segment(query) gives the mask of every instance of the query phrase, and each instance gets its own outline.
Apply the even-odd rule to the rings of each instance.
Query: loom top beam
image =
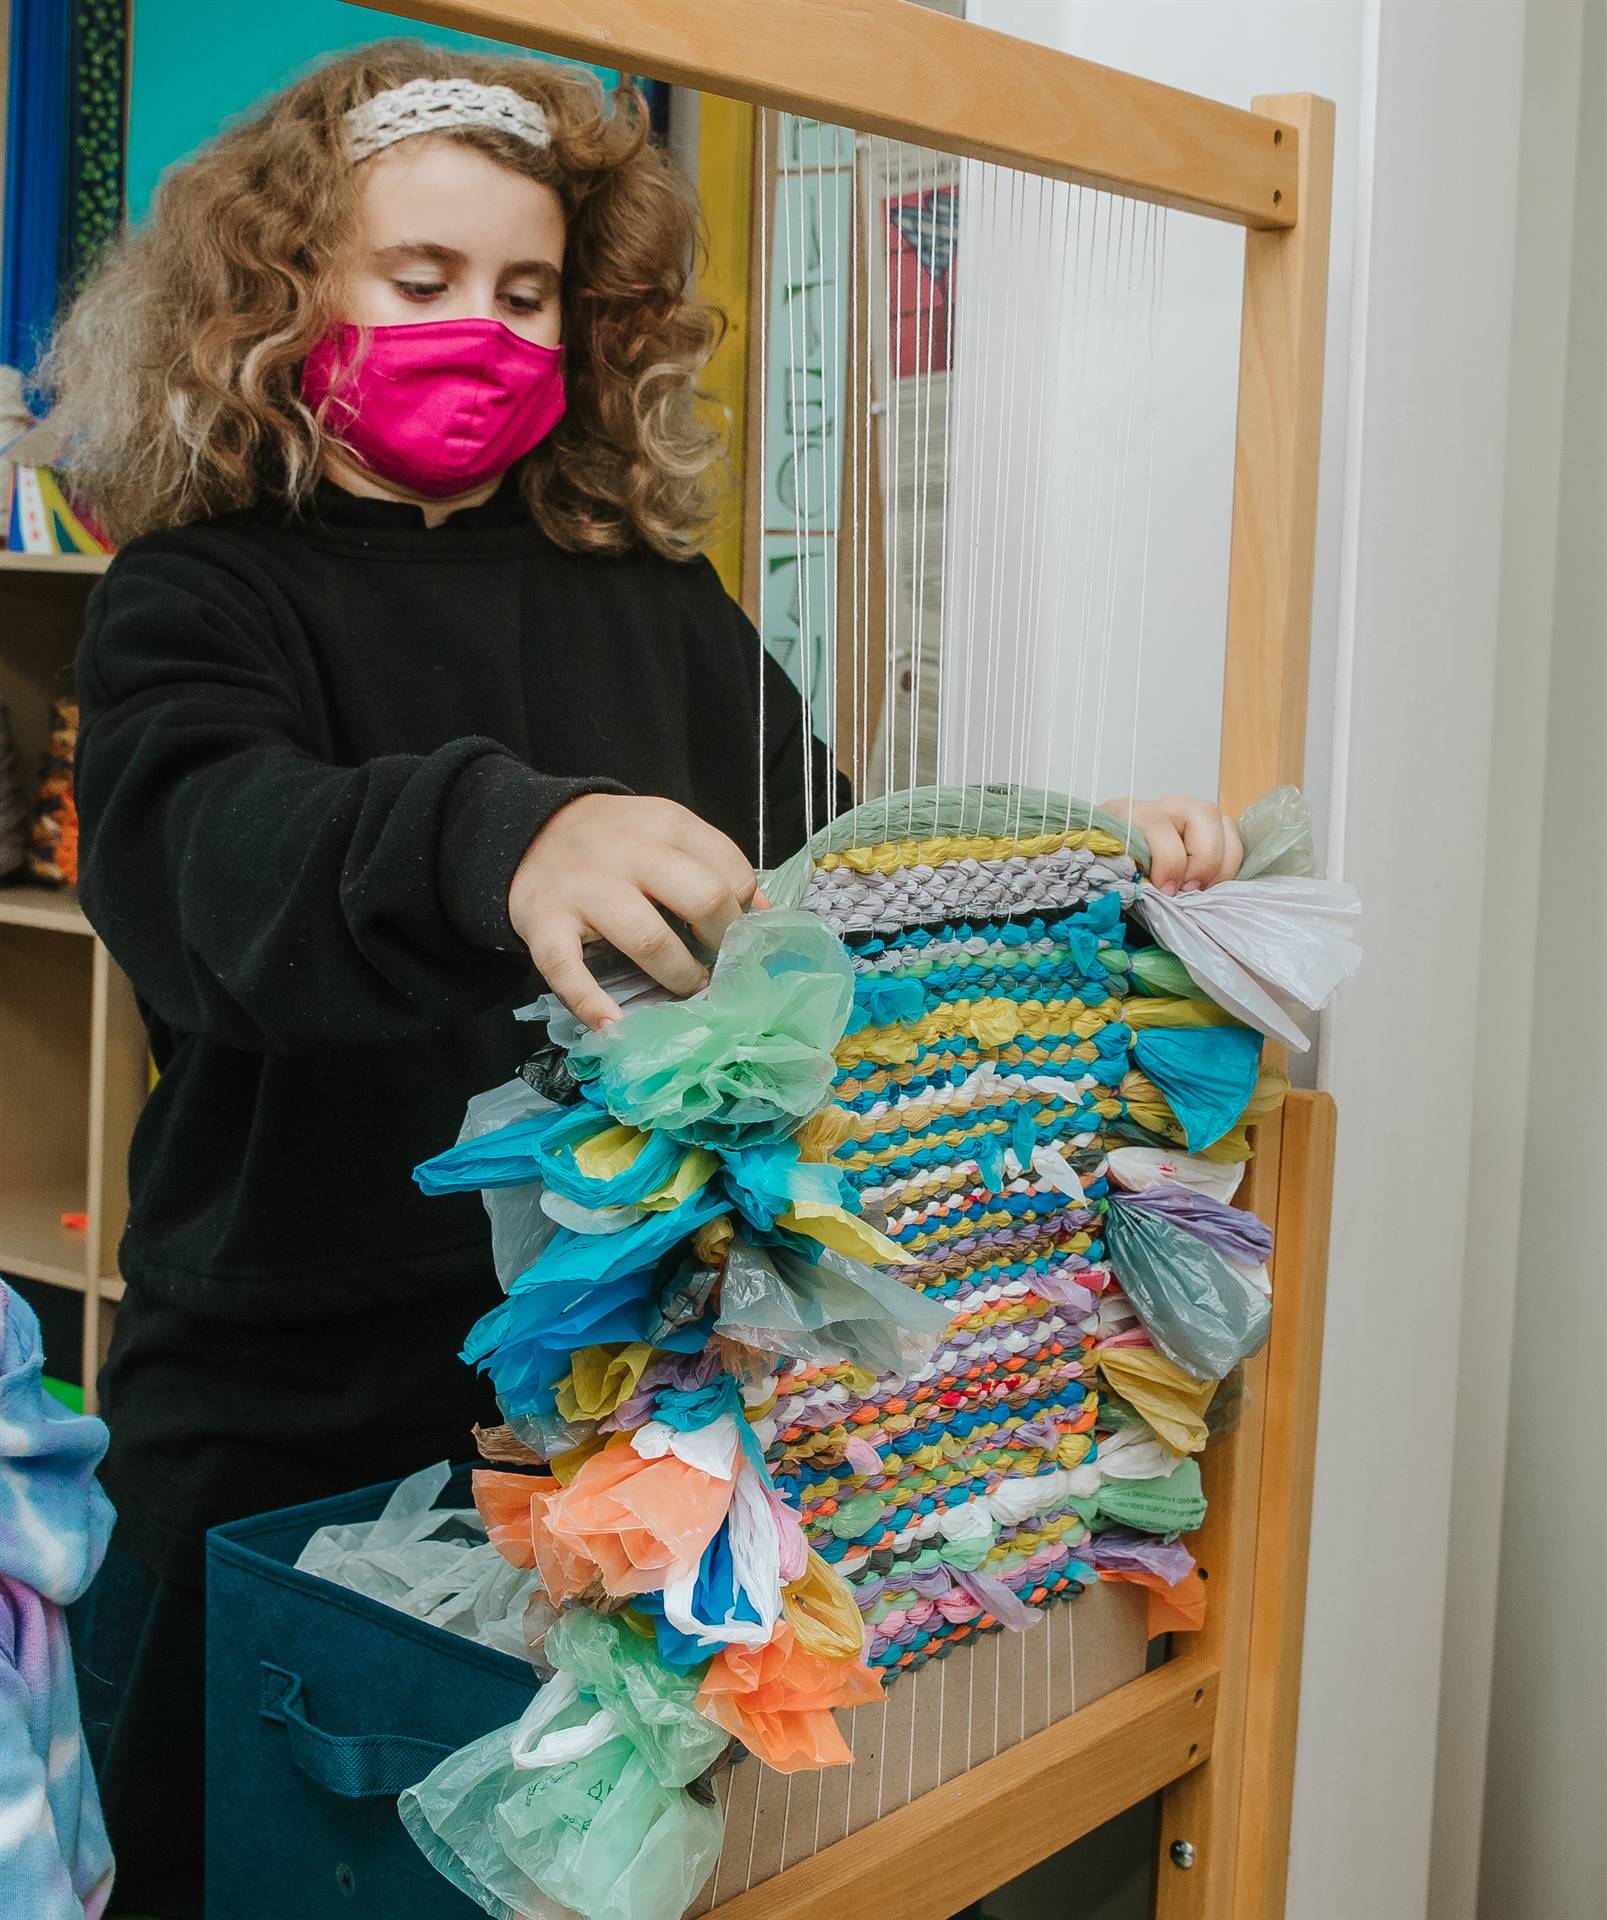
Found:
[[[702,89],[943,151],[1263,230],[1294,226],[1298,206],[1299,132],[1290,125],[951,18],[902,0],[767,0],[762,10],[744,0],[453,0],[352,0],[355,4]],[[710,49],[731,48],[728,64],[709,66]]]

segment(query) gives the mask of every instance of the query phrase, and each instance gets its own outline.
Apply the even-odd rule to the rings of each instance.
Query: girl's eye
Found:
[[[445,291],[445,283],[396,280],[393,284],[405,298],[419,300],[435,297]]]
[[[505,303],[515,311],[524,314],[540,312],[544,306],[540,295],[514,292],[504,295]]]

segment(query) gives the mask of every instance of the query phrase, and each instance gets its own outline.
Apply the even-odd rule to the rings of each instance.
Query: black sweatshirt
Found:
[[[471,1450],[470,1424],[497,1418],[489,1392],[456,1357],[466,1330],[498,1298],[479,1198],[420,1196],[410,1169],[455,1138],[467,1097],[512,1075],[533,1041],[510,1011],[541,989],[505,906],[517,861],[555,810],[588,790],[663,795],[692,808],[757,858],[759,645],[707,560],[674,564],[644,548],[619,558],[567,554],[531,524],[510,477],[492,500],[429,530],[416,507],[360,499],[326,482],[302,517],[269,510],[138,539],[117,556],[93,596],[78,661],[80,892],[88,918],[133,982],[160,1077],[137,1123],[130,1159],[130,1216],[119,1259],[127,1287],[102,1385],[112,1442],[103,1473],[124,1543],[166,1579],[198,1581],[206,1526],[386,1478]],[[767,861],[790,853],[803,839],[803,732],[799,700],[778,668],[766,664]]]

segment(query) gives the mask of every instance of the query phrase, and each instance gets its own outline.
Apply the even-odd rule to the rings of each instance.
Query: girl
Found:
[[[94,596],[79,658],[81,890],[86,912],[135,985],[160,1073],[132,1145],[123,1306],[101,1386],[113,1437],[104,1475],[120,1514],[111,1554],[76,1623],[84,1700],[127,1905],[174,1919],[200,1913],[202,1541],[210,1525],[463,1456],[494,1404],[455,1354],[494,1292],[477,1202],[421,1199],[409,1169],[455,1133],[467,1096],[510,1075],[529,1044],[509,1012],[546,982],[592,1025],[618,1011],[585,966],[583,943],[607,940],[676,992],[696,991],[706,976],[666,914],[710,949],[755,895],[757,791],[765,780],[772,860],[802,841],[805,764],[823,810],[830,773],[783,675],[765,664],[766,756],[759,767],[760,648],[698,547],[718,445],[691,405],[719,321],[687,293],[696,215],[627,88],[610,105],[590,76],[523,59],[483,60],[396,41],[324,65],[167,176],[149,222],[125,241],[67,320],[49,368],[75,449],[73,475],[121,549]],[[1137,807],[1168,884],[1203,884],[1237,864],[1229,826],[1204,802]]]

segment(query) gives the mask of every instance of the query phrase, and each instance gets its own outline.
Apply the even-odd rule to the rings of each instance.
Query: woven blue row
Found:
[[[891,1453],[905,1459],[945,1435],[965,1438],[979,1426],[996,1424],[1000,1414],[996,1404],[956,1413],[950,1421],[914,1427],[876,1449],[885,1469]],[[1025,1422],[1082,1407],[1091,1389],[1086,1379],[1069,1380],[1053,1392],[1008,1410],[1011,1416]],[[816,1468],[803,1466],[784,1476],[778,1471],[773,1475],[778,1489],[787,1486],[809,1494],[827,1479],[873,1479],[873,1474],[844,1473],[842,1463],[833,1466]]]
[[[1129,933],[1117,901],[1114,915],[1102,902],[1092,906],[1085,905],[1050,919],[1040,912],[1022,918],[997,917],[981,922],[949,922],[908,928],[894,934],[851,934],[845,937],[854,954],[874,955],[886,951],[919,950],[934,943],[967,941],[978,937],[993,944],[1022,945],[1047,938],[1070,945],[1092,941],[1094,952],[1126,955],[1130,946]]]
[[[924,973],[885,970],[855,976],[855,1002],[869,1002],[881,986],[919,986],[930,1002],[951,1002],[957,999],[981,997],[1077,999],[1085,1005],[1096,1005],[1125,993],[1125,986],[1115,987],[1114,977],[1103,972],[1088,975],[1068,952],[1062,960],[1051,954],[1034,955],[1015,962],[986,962],[979,960],[932,968]],[[974,991],[979,986],[996,989],[985,996]],[[1064,989],[1046,996],[1042,990],[1049,986]]]

